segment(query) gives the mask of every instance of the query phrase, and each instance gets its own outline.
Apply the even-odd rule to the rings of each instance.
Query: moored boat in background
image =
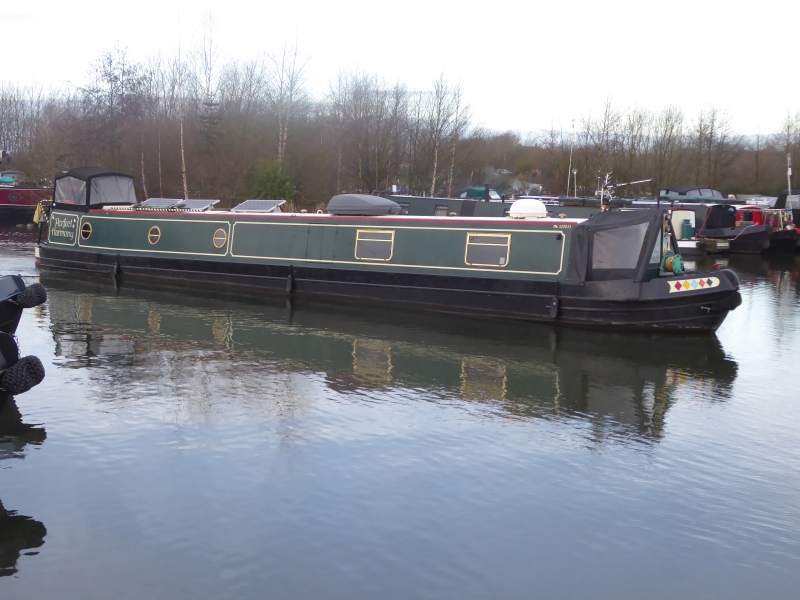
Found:
[[[785,207],[786,196],[784,194],[782,202],[778,202],[772,207],[750,204],[736,206],[736,218],[737,226],[746,225],[767,226],[770,243],[769,250],[774,251],[793,251],[800,242],[800,235],[793,221],[793,211]]]
[[[785,190],[779,194],[773,206],[776,208],[784,208],[792,211],[792,219],[796,228],[800,229],[800,189],[793,189],[789,191]]]
[[[52,191],[24,181],[24,175],[18,171],[1,171],[0,176],[0,222],[13,224],[31,222],[37,206],[40,202],[48,200],[51,196]]]
[[[709,252],[758,253],[770,247],[770,231],[765,224],[737,223],[736,213],[737,207],[731,204],[698,202],[681,202],[674,200],[661,200],[659,201],[633,201],[633,208],[668,208],[675,213],[679,211],[682,216],[678,218],[679,222],[674,224],[676,231],[683,230],[683,224],[686,219],[686,213],[693,212],[691,238],[699,241]],[[684,234],[680,235],[685,239],[690,239]]]

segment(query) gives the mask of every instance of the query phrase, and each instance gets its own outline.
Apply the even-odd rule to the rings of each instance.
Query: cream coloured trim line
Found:
[[[324,263],[332,265],[364,265],[365,261],[326,260],[278,257],[239,255],[230,255],[234,258],[240,258],[264,260],[272,260],[285,261],[290,263],[295,262]],[[471,272],[489,272],[498,273],[497,268],[489,269],[426,265],[412,265],[392,263],[380,263],[384,266],[393,267],[403,267],[425,269],[456,270]],[[502,272],[520,274],[531,274],[554,275],[560,274],[563,268],[563,246],[562,248],[562,259],[559,270],[554,272],[538,271],[528,271],[506,270]],[[369,264],[375,264],[377,261],[372,262],[366,261]]]
[[[268,226],[277,225],[300,226],[344,227],[349,228],[363,229],[363,225],[350,225],[335,223],[292,223],[272,222],[268,223],[262,222],[250,222],[234,221],[233,226],[234,233],[236,225],[251,226]],[[510,235],[514,233],[533,233],[562,234],[567,230],[554,228],[552,229],[535,229],[531,230],[525,229],[484,229],[478,230],[482,233],[487,232],[496,232]],[[429,230],[452,231],[477,231],[473,228],[463,227],[424,227],[398,226],[391,230],[395,231],[399,229],[410,230]]]
[[[326,263],[333,265],[341,264],[363,265],[363,261],[326,260],[316,259],[258,256],[233,254],[234,245],[233,238],[236,226],[241,222],[237,221],[233,223],[231,240],[229,247],[230,256],[234,258],[242,258],[262,260],[277,260],[291,262]],[[486,269],[463,267],[451,267],[424,265],[411,265],[392,263],[382,263],[386,266],[430,269],[457,270],[471,272],[498,272],[497,268]],[[557,275],[561,273],[563,269],[565,246],[565,239],[562,235],[561,246],[561,253],[558,271],[551,272],[506,270],[502,272],[518,274],[528,274]],[[558,229],[534,230],[510,230],[481,230],[481,232],[490,231],[496,231],[505,233],[509,235],[513,233],[544,233],[563,234],[564,230]],[[394,229],[424,229],[452,231],[475,231],[475,229],[467,228],[445,228],[413,227],[398,227]],[[358,228],[360,226],[352,225],[328,224],[313,224],[325,226]],[[273,223],[256,223],[246,222],[242,225],[270,225]],[[311,224],[288,223],[295,226]]]
[[[364,223],[353,225],[341,223],[319,223],[279,221],[268,222],[260,221],[242,221],[236,220],[236,213],[232,213],[230,220],[225,221],[213,220],[200,220],[196,222],[209,223],[221,223],[231,225],[231,219],[234,228],[237,224],[257,226],[280,225],[306,227],[329,227],[364,228]],[[546,229],[526,229],[522,228],[508,229],[480,229],[479,232],[524,233],[563,233],[569,229],[559,229],[554,227]],[[407,226],[398,225],[392,227],[393,230],[404,229],[414,229],[456,231],[476,231],[475,227],[441,227]],[[147,217],[124,217],[101,215],[82,215],[81,219],[88,217],[95,219],[131,220],[140,221]],[[150,219],[156,222],[187,222],[187,219]]]
[[[225,257],[228,253],[210,253],[192,252],[172,251],[158,250],[154,248],[143,249],[121,248],[97,246],[84,246],[83,249],[90,249],[130,252],[156,253],[161,254],[170,254],[183,255],[202,256]]]
[[[364,265],[363,261],[337,261],[297,258],[240,255],[232,253],[233,248],[236,224],[257,225],[324,226],[356,228],[360,225],[353,225],[325,223],[276,223],[251,222],[209,221],[204,220],[199,222],[225,225],[229,227],[229,243],[225,253],[210,253],[169,251],[153,249],[140,249],[81,245],[78,239],[79,247],[90,249],[168,254],[223,257],[229,255],[234,258],[239,258],[317,263]],[[488,269],[418,265],[410,265],[390,263],[383,263],[389,266],[428,269],[457,270],[471,272],[498,272],[496,268]],[[527,271],[507,270],[504,272],[519,274],[559,275],[563,269],[565,245],[562,237],[559,270],[554,272],[544,271]],[[515,233],[564,233],[559,229],[538,229],[532,230],[518,229],[514,230],[502,229],[481,229],[482,233],[492,231],[510,234]],[[474,228],[430,227],[421,227],[399,226],[394,229],[416,229],[454,231],[474,231]],[[133,220],[138,221],[147,220],[139,217],[124,217],[91,215],[90,219]],[[156,222],[188,222],[184,219],[149,219]],[[48,242],[55,244],[74,247],[75,243],[68,244],[57,242]],[[81,221],[88,216],[83,215]]]
[[[307,227],[339,227],[363,229],[365,224],[352,225],[334,222],[335,223],[324,223],[284,222],[276,220],[272,222],[256,221],[235,221],[232,225],[242,224],[240,225],[258,226],[281,225]],[[516,233],[563,233],[570,229],[559,229],[554,227],[546,229],[526,229],[522,228],[512,229],[479,229],[481,233],[485,232]],[[463,231],[476,231],[475,227],[436,227],[414,226],[404,226],[398,225],[392,226],[392,230],[404,229],[421,230]]]
[[[141,252],[184,255],[207,256],[223,257],[228,255],[231,246],[227,247],[223,253],[214,253],[192,252],[175,251],[159,250],[154,247],[146,249],[127,248],[117,247],[107,247],[81,244],[79,239],[78,246],[87,249],[114,250],[132,252]],[[145,221],[148,219],[124,217],[112,217],[83,215],[78,225],[78,229],[82,224],[84,218],[99,219],[126,220]],[[227,221],[202,221],[203,224],[217,224],[227,228],[228,232],[228,238],[231,238],[231,224]],[[152,219],[149,221],[155,221],[154,226],[158,222],[173,222],[186,223],[186,219]],[[63,244],[66,245],[75,245],[73,244]]]
[[[82,215],[81,220],[89,218],[96,220],[108,219],[117,221],[124,220],[131,220],[140,222],[145,221],[151,221],[155,224],[166,222],[193,223],[204,224],[215,224],[230,225],[230,221],[224,220],[207,220],[189,221],[186,219],[166,219],[162,218],[158,219],[142,217],[141,218],[131,217],[104,216],[98,215]]]

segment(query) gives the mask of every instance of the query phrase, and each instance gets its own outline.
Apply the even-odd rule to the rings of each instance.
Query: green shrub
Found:
[[[285,162],[282,164],[277,162],[261,161],[256,166],[255,178],[253,190],[253,198],[264,199],[283,199],[293,203],[297,191],[291,177],[286,174],[286,166]]]

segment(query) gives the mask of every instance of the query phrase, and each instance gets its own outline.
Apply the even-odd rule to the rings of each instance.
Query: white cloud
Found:
[[[157,52],[174,53],[180,43],[186,50],[197,40],[204,14],[213,9],[216,38],[224,58],[246,58],[280,49],[285,42],[296,40],[311,60],[309,68],[313,88],[321,94],[339,70],[373,71],[390,81],[399,80],[414,88],[425,88],[441,72],[464,86],[476,120],[492,128],[528,131],[569,124],[570,119],[598,112],[607,96],[619,107],[634,106],[657,109],[674,103],[692,114],[710,105],[727,110],[740,132],[776,131],[787,111],[800,111],[800,80],[794,75],[796,47],[789,24],[800,22],[800,3],[774,0],[757,3],[677,0],[667,3],[577,0],[568,3],[408,0],[402,3],[378,3],[368,0],[299,0],[290,4],[245,0],[209,3],[178,0],[141,0],[134,4],[93,0],[45,1],[18,6],[2,16],[5,57],[2,74],[7,83],[37,83],[81,82],[100,51],[118,44],[127,47],[134,58],[142,59]]]

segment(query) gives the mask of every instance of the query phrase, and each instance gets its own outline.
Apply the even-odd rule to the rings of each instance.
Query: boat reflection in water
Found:
[[[267,413],[291,419],[301,414],[324,387],[323,397],[347,395],[356,402],[442,402],[503,419],[581,419],[590,424],[587,435],[594,441],[656,441],[662,434],[665,413],[682,392],[713,401],[727,399],[738,368],[735,362],[726,357],[716,337],[617,333],[519,324],[333,305],[274,303],[219,297],[189,297],[185,293],[115,285],[102,280],[75,281],[58,274],[43,274],[41,281],[50,291],[50,315],[57,354],[66,368],[90,368],[90,377],[110,385],[89,386],[89,394],[104,394],[103,402],[129,402],[149,398],[168,405],[170,418],[188,422],[208,421],[236,409],[252,414]]]
[[[30,555],[39,554],[34,549],[42,546],[47,532],[44,525],[30,517],[18,514],[16,510],[9,510],[5,508],[0,497],[0,577],[14,575],[17,571],[17,562],[21,554]],[[39,445],[46,439],[46,433],[43,428],[24,424],[13,397],[4,392],[0,392],[0,460],[17,458],[21,458],[27,445]]]

